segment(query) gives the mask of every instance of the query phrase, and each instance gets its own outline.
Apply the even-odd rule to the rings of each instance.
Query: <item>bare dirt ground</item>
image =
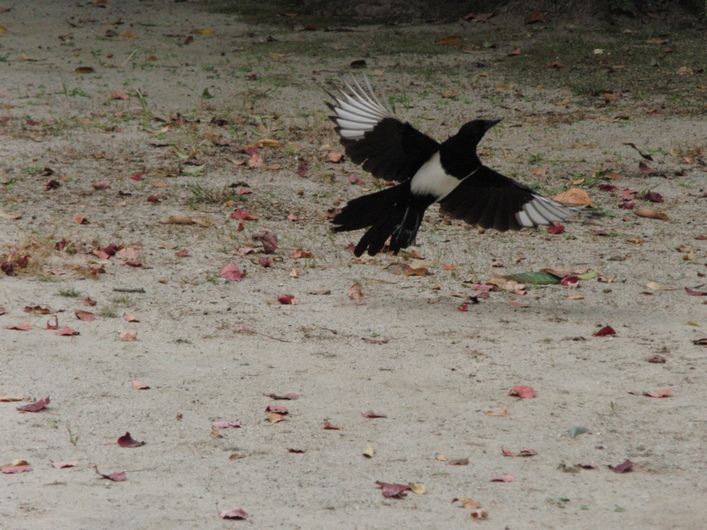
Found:
[[[525,25],[526,12],[499,11],[486,21],[355,26],[336,18],[327,25],[272,11],[269,25],[210,9],[208,3],[17,1],[0,14],[0,254],[4,269],[0,281],[0,465],[12,465],[0,475],[0,529],[193,528],[557,528],[704,528],[707,517],[707,348],[707,323],[706,120],[704,34],[684,21],[646,17],[593,26],[551,14]],[[329,210],[375,187],[373,179],[342,159],[323,93],[353,73],[349,63],[356,60],[401,117],[441,140],[474,116],[504,118],[481,144],[485,163],[551,195],[580,187],[607,217],[554,235],[544,230],[502,234],[448,222],[433,207],[411,252],[356,260],[347,248],[360,234],[330,235]],[[501,277],[546,269],[581,278],[564,285],[534,285]],[[414,486],[399,498],[385,498],[375,481]],[[15,410],[49,395],[51,402],[39,413]],[[244,509],[247,520],[221,520],[220,510]],[[534,388],[534,399],[508,395],[517,384]],[[144,446],[126,449],[116,442],[127,432]],[[261,237],[277,235],[278,247],[268,255]],[[230,263],[244,275],[239,280],[220,277]],[[280,406],[290,414],[269,417],[265,408]],[[124,482],[100,478],[102,474],[126,472]],[[240,421],[241,428],[221,428],[211,422]],[[76,466],[57,470],[53,463],[76,460]],[[665,219],[638,216],[648,208]],[[630,459],[632,470],[610,469]],[[593,335],[607,325],[616,335]]]

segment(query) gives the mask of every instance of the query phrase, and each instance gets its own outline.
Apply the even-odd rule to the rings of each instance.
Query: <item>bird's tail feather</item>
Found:
[[[362,196],[349,202],[343,210],[333,218],[334,232],[349,231],[370,227],[355,247],[354,254],[360,256],[367,251],[372,256],[378,253],[383,247],[388,238],[392,236],[390,247],[396,254],[401,248],[409,246],[414,240],[423,217],[424,208],[417,208],[413,205],[408,204],[409,192],[409,183],[407,182],[369,195]]]

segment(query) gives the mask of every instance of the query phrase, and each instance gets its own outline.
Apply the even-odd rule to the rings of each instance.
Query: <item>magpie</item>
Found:
[[[413,243],[427,208],[436,202],[440,202],[441,210],[452,217],[483,228],[494,228],[500,231],[513,230],[574,220],[584,213],[580,210],[565,206],[547,198],[482,164],[476,152],[477,146],[487,131],[499,123],[499,119],[484,120],[478,119],[465,123],[455,135],[440,143],[399,119],[376,96],[368,78],[354,79],[338,95],[328,94],[334,101],[325,103],[335,114],[329,117],[336,125],[335,129],[349,159],[377,178],[398,183],[380,191],[352,199],[332,220],[334,233],[368,228],[353,252],[358,258],[365,252],[372,256],[376,255],[390,238],[389,247],[395,254]]]

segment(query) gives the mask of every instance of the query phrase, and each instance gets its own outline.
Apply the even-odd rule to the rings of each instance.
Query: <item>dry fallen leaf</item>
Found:
[[[420,495],[425,493],[426,491],[424,484],[420,483],[410,483],[408,484],[410,491],[411,491],[416,494]]]
[[[499,408],[497,409],[492,410],[484,411],[484,414],[488,416],[492,416],[499,417],[508,416],[510,413],[508,408],[506,404],[501,404]]]
[[[590,199],[586,191],[579,188],[571,188],[553,197],[553,200],[563,204],[578,206],[589,206],[593,208],[594,204]]]
[[[118,333],[120,341],[126,342],[133,341],[137,341],[137,336],[138,332],[134,330],[119,330]]]
[[[349,288],[348,295],[349,299],[353,300],[357,304],[361,304],[365,303],[364,297],[363,297],[361,285],[359,283],[355,283]]]
[[[524,399],[529,399],[535,397],[535,392],[533,388],[529,386],[521,385],[515,385],[509,393],[509,395],[518,397]]]
[[[635,214],[641,217],[668,221],[671,219],[665,213],[659,212],[652,209],[635,209]]]
[[[372,458],[375,454],[375,451],[369,442],[366,447],[362,454],[368,458]]]

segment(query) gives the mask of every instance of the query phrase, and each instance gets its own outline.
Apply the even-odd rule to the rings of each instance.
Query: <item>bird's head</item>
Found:
[[[482,120],[475,120],[465,123],[460,129],[456,136],[465,143],[472,143],[475,145],[482,139],[486,132],[501,121],[501,119],[486,120]]]

